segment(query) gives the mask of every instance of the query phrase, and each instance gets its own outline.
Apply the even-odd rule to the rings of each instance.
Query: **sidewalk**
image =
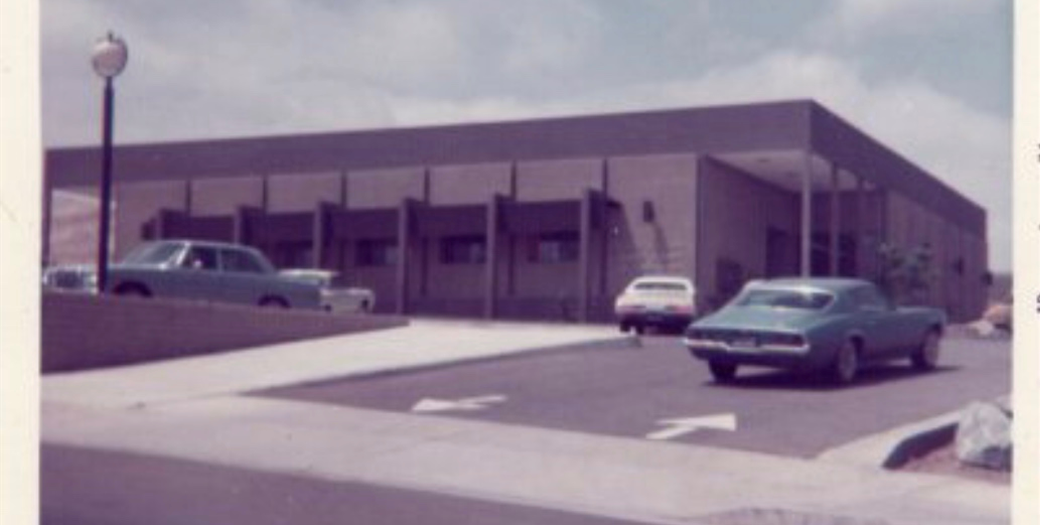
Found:
[[[419,321],[410,328],[166,363],[44,378],[43,437],[49,443],[151,454],[333,480],[349,480],[664,523],[775,524],[779,523],[878,524],[1010,524],[1010,490],[1003,486],[922,474],[896,473],[854,463],[805,460],[698,446],[663,443],[455,419],[384,412],[235,395],[242,391],[353,374],[363,374],[527,351],[536,347],[618,337],[610,328],[458,323]],[[439,339],[451,344],[428,346]]]

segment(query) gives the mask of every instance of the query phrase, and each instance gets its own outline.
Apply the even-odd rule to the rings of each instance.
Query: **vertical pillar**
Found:
[[[44,268],[50,265],[50,254],[51,248],[50,243],[53,206],[53,188],[48,177],[45,172],[43,183],[43,191],[41,207],[42,208],[41,225],[41,236],[42,240],[41,247],[41,263]]]
[[[583,193],[580,203],[580,215],[578,282],[577,321],[586,322],[589,318],[589,282],[591,258],[591,216],[593,200],[593,190],[586,189]]]
[[[500,221],[502,197],[498,195],[493,195],[487,205],[486,229],[485,286],[484,318],[493,319],[496,315],[496,311],[498,287],[498,257],[500,242]]]
[[[506,285],[507,295],[511,297],[516,296],[516,258],[517,260],[516,240],[512,234],[506,235],[507,249],[507,266]],[[518,163],[514,160],[511,165],[510,178],[510,185],[509,204],[513,206],[516,202],[517,196]],[[508,213],[508,211],[502,210],[499,214]]]
[[[192,203],[194,186],[190,179],[185,181],[184,200],[184,213],[189,216],[193,215],[192,214],[193,202]]]
[[[812,183],[813,167],[811,154],[807,154],[806,159],[806,168],[803,174],[802,180],[801,197],[801,250],[800,271],[802,277],[811,277],[812,230]]]
[[[320,202],[315,209],[312,233],[312,253],[313,257],[312,264],[312,268],[319,269],[324,267],[328,246],[330,225],[329,223],[331,215],[336,208],[333,204],[325,202]]]
[[[839,272],[840,243],[840,231],[841,227],[840,218],[841,213],[840,204],[839,171],[836,164],[831,163],[831,186],[829,222],[830,235],[829,238],[829,274],[832,276],[837,276]]]
[[[403,315],[408,313],[409,291],[409,276],[410,252],[409,247],[411,243],[412,231],[411,223],[414,203],[413,199],[403,199],[398,208],[397,250],[398,260],[396,279],[396,313]]]
[[[233,224],[233,241],[237,244],[249,244],[251,239],[248,238],[248,228],[249,216],[251,215],[249,207],[241,206],[236,209]]]
[[[866,206],[865,202],[866,196],[865,182],[862,177],[856,176],[856,220],[854,225],[855,251],[855,275],[858,277],[866,277],[865,273],[867,269],[867,251],[870,247],[868,242],[867,233],[864,222],[864,218],[866,213]]]
[[[598,294],[601,298],[607,296],[609,260],[609,159],[604,158],[602,168],[602,180],[601,187],[602,191],[597,202],[598,230],[600,242],[600,269]]]

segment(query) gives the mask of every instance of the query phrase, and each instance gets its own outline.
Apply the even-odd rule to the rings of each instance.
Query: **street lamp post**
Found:
[[[99,293],[105,293],[107,285],[111,199],[112,137],[114,102],[113,80],[125,67],[128,57],[128,50],[124,41],[110,32],[105,38],[99,40],[93,49],[92,62],[94,71],[105,80],[103,104],[103,140],[99,235],[97,261],[97,285]]]

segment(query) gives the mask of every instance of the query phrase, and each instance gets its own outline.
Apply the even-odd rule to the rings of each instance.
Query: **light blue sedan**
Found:
[[[107,292],[125,296],[182,298],[258,305],[268,307],[320,309],[320,288],[317,284],[281,276],[260,252],[250,247],[226,243],[185,240],[164,240],[142,244],[129,253],[124,260],[109,269]]]
[[[684,343],[694,357],[706,361],[716,382],[727,382],[734,378],[739,366],[753,365],[802,371],[825,371],[838,384],[853,382],[863,362],[907,358],[918,370],[930,370],[936,367],[946,318],[941,310],[922,307],[895,307],[872,282],[857,279],[809,278],[752,281],[722,309],[691,324],[686,330]]]

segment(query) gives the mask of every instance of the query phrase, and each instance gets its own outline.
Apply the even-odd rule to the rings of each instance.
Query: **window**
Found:
[[[529,261],[537,263],[556,263],[577,261],[579,257],[579,235],[575,232],[556,232],[541,234],[533,239],[529,255]]]
[[[221,253],[223,265],[225,271],[233,272],[252,273],[265,273],[265,268],[257,259],[253,254],[238,250],[223,250]]]
[[[147,243],[140,246],[129,253],[122,261],[127,264],[154,265],[160,265],[168,262],[181,252],[182,244],[178,243],[172,243],[160,242],[158,243]]]
[[[852,291],[851,296],[852,300],[861,311],[885,311],[891,309],[891,304],[887,298],[883,295],[873,286],[865,286]]]
[[[786,308],[797,309],[820,310],[831,304],[832,296],[826,293],[809,291],[774,289],[758,289],[746,292],[737,302],[737,306],[759,306],[775,308]]]
[[[356,255],[356,266],[394,266],[397,262],[397,242],[393,239],[364,239],[358,241]]]
[[[182,266],[190,269],[213,270],[217,270],[217,251],[212,248],[195,246],[189,249],[182,262]]]
[[[485,262],[486,258],[486,244],[483,237],[473,236],[465,237],[448,237],[441,240],[441,262],[444,264],[481,264]]]

